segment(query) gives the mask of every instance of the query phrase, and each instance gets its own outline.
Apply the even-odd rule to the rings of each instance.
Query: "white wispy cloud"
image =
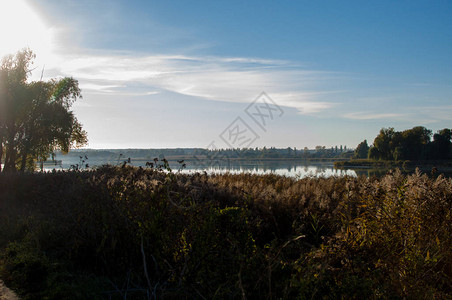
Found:
[[[358,120],[367,120],[386,119],[399,119],[407,116],[407,114],[393,113],[382,113],[362,112],[354,112],[352,113],[348,113],[343,115],[344,118]]]
[[[437,106],[422,106],[414,108],[412,109],[419,113],[419,115],[426,119],[431,120],[431,123],[439,121],[452,121],[452,105],[441,105]]]
[[[71,76],[78,79],[85,94],[108,94],[134,96],[152,95],[164,91],[168,91],[214,101],[239,102],[248,103],[263,91],[267,92],[279,105],[295,108],[302,114],[313,114],[327,110],[336,105],[331,99],[336,92],[324,86],[328,81],[337,82],[341,75],[334,73],[307,69],[296,63],[284,60],[253,57],[237,57],[177,54],[166,55],[152,54],[141,52],[86,49],[76,42],[77,38],[68,40],[67,36],[91,35],[84,22],[89,20],[75,18],[77,22],[63,22],[57,26],[42,22],[34,35],[49,37],[46,41],[38,45],[33,50],[37,51],[38,58],[35,65],[36,69],[33,79],[38,81],[43,69],[46,79],[61,76]],[[121,17],[121,11],[113,6],[108,8],[106,12],[110,17],[102,21],[114,22],[113,16]],[[17,0],[25,7],[33,19],[40,20],[41,16],[22,0]],[[88,1],[84,4],[74,1],[71,5],[76,9],[92,14],[92,10],[85,10],[85,5],[92,2]],[[96,21],[93,26],[104,24]],[[176,36],[177,32],[169,31]]]
[[[330,102],[323,100],[324,96],[337,91],[324,91],[321,86],[322,81],[339,77],[334,73],[311,70],[304,70],[285,61],[253,58],[173,55],[152,55],[142,56],[130,54],[112,54],[90,53],[86,51],[81,53],[60,55],[54,61],[52,65],[47,65],[46,72],[52,75],[73,76],[79,80],[83,89],[88,92],[96,93],[135,94],[139,95],[152,94],[164,90],[201,98],[218,101],[237,102],[249,102],[261,92],[265,91],[273,96],[274,100],[280,105],[296,108],[301,114],[309,114],[318,112],[328,109],[334,105]],[[139,84],[141,92],[131,92]]]
[[[389,120],[401,122],[405,122],[410,124],[417,125],[421,124],[425,125],[437,123],[443,121],[452,121],[452,105],[442,105],[440,106],[416,106],[399,108],[403,109],[404,113],[396,113],[380,111],[376,112],[364,111],[347,113],[342,115],[343,118],[357,120]]]

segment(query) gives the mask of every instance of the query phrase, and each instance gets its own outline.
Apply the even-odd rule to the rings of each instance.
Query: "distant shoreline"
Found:
[[[347,160],[346,158],[307,158],[291,157],[269,158],[268,157],[264,158],[232,157],[224,157],[223,160],[242,161],[265,161],[269,162],[274,161],[294,161],[301,162],[299,161],[316,162],[333,162]],[[207,160],[212,160],[216,157],[210,157],[203,155],[197,156],[191,155],[179,156],[166,156],[165,159],[169,161],[184,160],[184,161]],[[145,158],[130,158],[134,161],[149,161],[149,159]]]
[[[387,169],[394,168],[409,169],[413,169],[418,168],[422,170],[430,170],[435,168],[439,171],[452,171],[452,160],[437,160],[415,161],[379,161],[364,159],[357,159],[353,160],[334,161],[334,168],[345,169],[372,169],[383,168]]]

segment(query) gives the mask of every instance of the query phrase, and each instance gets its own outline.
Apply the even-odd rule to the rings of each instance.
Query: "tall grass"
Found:
[[[411,175],[392,172],[381,178],[345,177],[295,179],[274,175],[231,174],[215,175],[200,174],[188,175],[125,166],[121,167],[102,167],[96,170],[0,176],[0,277],[26,299],[89,299],[206,298],[280,298],[284,299],[301,298],[452,298],[452,180],[440,176],[434,179],[417,172]]]

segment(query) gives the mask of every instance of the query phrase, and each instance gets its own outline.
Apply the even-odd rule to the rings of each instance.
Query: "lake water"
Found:
[[[357,176],[356,172],[352,170],[341,170],[335,169],[332,163],[302,164],[304,163],[273,163],[255,164],[247,162],[249,163],[233,164],[229,166],[211,166],[207,168],[186,167],[188,168],[182,171],[185,173],[192,173],[201,171],[205,171],[208,173],[224,173],[228,172],[233,173],[238,173],[267,174],[274,174],[292,177],[296,177],[301,178],[309,176],[321,176],[325,177],[350,175],[348,176]]]
[[[341,170],[335,169],[332,162],[314,162],[292,161],[224,161],[220,162],[200,161],[193,160],[185,162],[186,167],[180,171],[188,174],[197,172],[218,173],[241,173],[243,172],[255,174],[275,174],[301,178],[309,176],[324,176],[324,177],[349,175],[350,176],[358,176],[354,170]],[[85,165],[87,164],[91,167],[99,166],[104,164],[119,165],[123,162],[116,160],[109,160],[103,159],[95,160],[89,159],[84,162],[79,160],[62,159],[61,164],[56,165],[50,162],[44,165],[44,171],[68,169],[74,164]],[[135,160],[131,159],[130,165],[145,167],[147,162],[143,160]],[[170,161],[169,163],[172,170],[176,172],[179,170],[181,165],[175,161]]]
[[[264,160],[260,161],[246,160],[221,160],[223,161],[195,160],[191,160],[185,161],[186,167],[179,172],[190,174],[200,172],[215,173],[219,174],[228,172],[233,173],[271,174],[275,174],[292,177],[301,178],[310,176],[319,177],[344,176],[375,176],[379,177],[385,175],[389,169],[335,169],[332,162],[318,162],[299,160],[292,160],[288,161],[284,160]],[[87,163],[90,168],[106,164],[115,165],[121,165],[123,161],[116,159],[90,159],[83,161],[82,160],[63,156],[59,164],[48,162],[43,166],[45,171],[69,169],[73,165],[83,165],[82,170]],[[146,160],[137,160],[131,159],[129,165],[146,167]],[[169,161],[171,169],[175,172],[179,171],[181,165],[176,161]],[[441,170],[435,175],[443,174],[447,177],[452,177],[452,170]],[[431,168],[425,169],[420,169],[425,173],[430,174]],[[410,173],[415,170],[405,170],[404,172]]]

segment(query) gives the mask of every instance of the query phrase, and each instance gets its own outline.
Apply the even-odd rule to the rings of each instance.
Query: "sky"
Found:
[[[37,55],[31,80],[56,78],[71,76],[79,81],[83,97],[74,104],[73,111],[88,133],[89,148],[264,147],[305,147],[345,145],[351,149],[366,138],[370,145],[381,128],[389,126],[401,131],[416,126],[424,126],[435,131],[452,126],[452,1],[155,1],[121,0],[0,0],[2,15],[0,19],[0,57],[29,46]]]

